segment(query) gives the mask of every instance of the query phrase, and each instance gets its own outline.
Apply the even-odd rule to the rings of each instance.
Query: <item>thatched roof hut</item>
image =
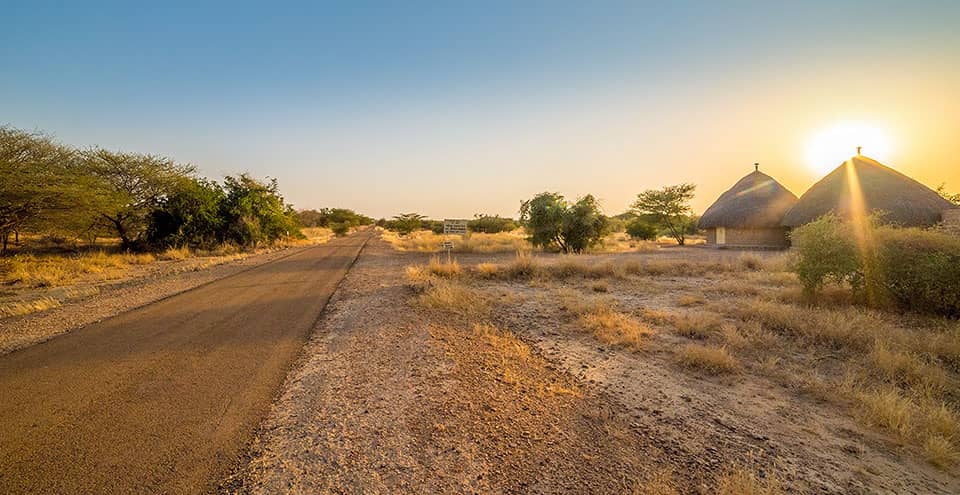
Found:
[[[943,212],[956,206],[942,198],[939,194],[920,183],[870,158],[858,155],[845,162],[809,189],[783,218],[782,225],[788,227],[796,227],[812,221],[830,212],[848,220],[858,208],[850,187],[859,187],[863,202],[862,211],[867,213],[882,212],[884,222],[905,226],[931,226],[941,221]],[[851,174],[856,174],[852,183]]]
[[[795,205],[798,200],[795,195],[771,177],[757,170],[740,179],[731,189],[721,195],[717,201],[706,210],[699,220],[699,228],[707,230],[707,244],[718,246],[755,247],[784,247],[788,245],[786,229],[780,225],[783,215]]]

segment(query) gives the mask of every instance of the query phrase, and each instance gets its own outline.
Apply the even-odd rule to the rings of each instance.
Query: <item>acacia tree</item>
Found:
[[[399,215],[394,216],[391,223],[394,229],[402,235],[406,235],[422,227],[425,216],[415,213],[404,213]]]
[[[675,239],[679,245],[684,245],[686,234],[692,222],[690,202],[694,198],[695,184],[684,183],[679,185],[669,186],[659,189],[648,190],[638,194],[637,200],[631,205],[632,211],[640,215],[646,215],[653,219]]]
[[[2,240],[2,251],[6,251],[9,234],[26,229],[47,229],[55,231],[75,233],[79,230],[88,228],[91,222],[91,210],[94,203],[100,198],[98,181],[84,170],[78,163],[76,153],[54,141],[49,136],[0,126],[0,236]]]
[[[131,248],[146,230],[150,213],[161,205],[164,199],[181,185],[183,180],[191,176],[195,171],[193,166],[178,164],[169,158],[153,155],[110,151],[100,148],[93,148],[82,153],[85,164],[89,171],[109,185],[110,191],[109,200],[99,211],[100,218],[117,233],[123,248]]]
[[[589,247],[599,243],[607,229],[607,219],[602,213],[596,199],[591,195],[586,195],[571,205],[561,194],[545,192],[521,203],[520,214],[520,221],[529,234],[528,240],[536,247],[548,247],[554,245],[565,253],[581,253]]]

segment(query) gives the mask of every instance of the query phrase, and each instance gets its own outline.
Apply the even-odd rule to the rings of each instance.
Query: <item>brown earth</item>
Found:
[[[296,253],[44,342],[0,357],[0,493],[196,493],[210,490],[228,472],[269,405],[286,372],[330,296],[372,233],[365,232]]]
[[[372,241],[335,296],[253,444],[248,460],[221,486],[225,493],[713,493],[730,472],[748,472],[758,480],[773,479],[785,493],[957,493],[958,479],[951,473],[937,470],[828,404],[749,373],[713,378],[678,366],[672,351],[687,340],[662,331],[640,353],[602,343],[578,326],[559,304],[554,294],[561,289],[593,293],[589,279],[543,282],[474,281],[468,284],[495,301],[490,312],[428,310],[415,304],[417,293],[403,274],[407,265],[425,263],[430,255],[392,252],[382,241]],[[647,308],[678,312],[677,296],[703,290],[703,278],[662,276],[611,280],[605,296],[616,297],[627,314],[638,314]],[[741,253],[688,249],[666,249],[656,253],[595,256],[597,262],[621,256],[671,261],[737,259]],[[490,322],[517,335],[529,355],[474,330],[473,321]],[[459,254],[460,264],[471,267],[481,262],[509,263],[513,254]]]

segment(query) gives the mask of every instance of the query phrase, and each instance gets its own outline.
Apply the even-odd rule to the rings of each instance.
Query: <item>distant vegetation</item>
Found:
[[[656,241],[662,234],[671,237],[680,245],[684,245],[687,236],[698,234],[697,225],[698,216],[692,214],[689,202],[693,197],[694,186],[689,183],[641,193],[632,210],[612,217],[604,215],[596,198],[589,194],[572,203],[557,193],[545,192],[521,203],[519,220],[497,215],[477,214],[467,224],[469,233],[482,234],[502,234],[515,233],[511,237],[498,240],[485,239],[483,251],[488,251],[490,246],[511,247],[515,245],[516,230],[522,228],[530,245],[535,248],[578,254],[583,252],[612,251],[645,248],[639,241]],[[440,243],[440,239],[426,238],[417,231],[428,231],[438,234],[443,234],[443,222],[417,213],[403,213],[389,219],[380,219],[376,225],[406,237],[416,235],[418,239],[391,238],[396,246],[406,250],[427,250]]]
[[[956,205],[960,206],[960,193],[951,193],[946,190],[946,184],[941,184],[936,191],[939,194],[945,199],[951,202]]]
[[[179,164],[168,158],[154,155],[112,151],[101,148],[78,150],[63,145],[44,134],[0,126],[0,235],[5,253],[11,234],[15,239],[25,232],[59,242],[83,239],[92,241],[99,237],[118,237],[124,250],[190,247],[206,248],[225,243],[252,246],[300,235],[297,216],[290,205],[284,202],[275,179],[264,182],[244,174],[227,177],[222,184],[197,176],[194,166]]]
[[[346,235],[350,229],[361,226],[370,225],[375,221],[371,218],[353,211],[354,210],[339,208],[324,208],[319,210],[301,210],[297,212],[297,217],[301,225],[305,227],[316,227],[329,228],[338,236]]]

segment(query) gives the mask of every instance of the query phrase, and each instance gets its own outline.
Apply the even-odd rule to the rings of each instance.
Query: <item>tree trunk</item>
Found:
[[[15,236],[15,240],[14,244],[17,246],[20,246],[19,235],[19,231],[17,230],[14,231]]]
[[[2,234],[2,248],[0,248],[0,254],[6,254],[7,250],[8,242],[9,232],[5,231]]]

